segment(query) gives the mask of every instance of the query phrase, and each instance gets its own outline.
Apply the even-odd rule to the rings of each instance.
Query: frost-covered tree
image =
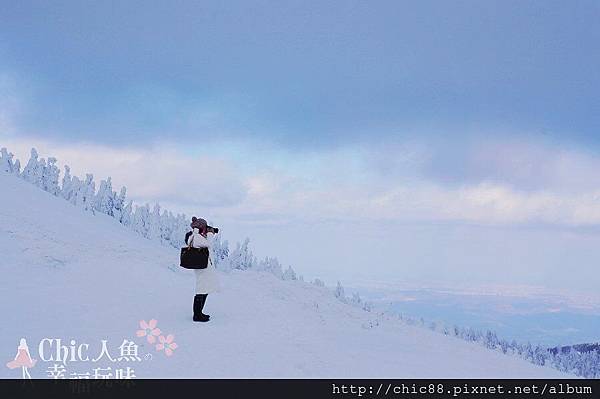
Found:
[[[350,302],[351,304],[357,306],[361,306],[362,304],[362,300],[359,293],[357,292],[353,292],[351,297]]]
[[[276,257],[266,257],[257,264],[257,270],[265,271],[270,273],[283,280],[284,271],[283,273],[283,268],[279,261]]]
[[[170,239],[170,244],[174,247],[180,247],[185,235],[188,230],[188,221],[187,217],[183,214],[179,214],[170,221],[172,225]],[[220,241],[220,236],[217,235],[218,240]],[[227,241],[225,241],[225,245],[228,246]],[[226,252],[228,255],[228,248]],[[214,258],[212,262],[215,262]],[[215,237],[213,235],[213,240]]]
[[[453,325],[452,329],[452,333],[454,337],[461,337],[461,333],[459,327],[455,325]]]
[[[230,254],[229,261],[231,269],[237,269],[244,270],[249,269],[253,267],[255,262],[254,256],[249,248],[249,240],[250,239],[246,238],[243,243],[236,243],[236,249]]]
[[[11,153],[9,154],[6,148],[5,149],[4,147],[0,149],[0,171],[8,173],[12,173],[13,164],[12,162],[13,154]]]
[[[137,232],[143,236],[149,238],[150,211],[148,203],[143,206],[135,206],[135,210],[133,214],[132,221],[132,228]]]
[[[287,266],[289,267],[284,271],[283,276],[283,280],[286,280],[293,281],[297,280],[297,276],[295,272],[291,266]]]
[[[128,227],[131,227],[133,220],[133,202],[130,200],[121,213],[119,221],[120,221],[120,223]]]
[[[42,169],[41,174],[40,184],[42,189],[56,196],[60,193],[59,181],[59,176],[60,172],[58,167],[56,165],[57,160],[53,157],[49,157],[45,165],[42,161],[41,166]]]
[[[42,176],[43,169],[42,162],[38,159],[39,155],[36,149],[32,147],[30,158],[22,173],[21,177],[25,180],[39,187]]]
[[[160,223],[161,215],[160,213],[161,209],[158,203],[154,205],[153,210],[149,214],[147,220],[147,238],[152,239],[156,239],[161,240],[161,228]]]
[[[77,205],[81,206],[85,210],[94,211],[93,207],[95,194],[95,183],[93,178],[93,174],[86,174],[86,178],[84,182],[79,185],[79,189],[77,195],[78,201]]]
[[[215,268],[223,268],[226,260],[229,256],[229,245],[227,240],[223,241],[221,240],[221,236],[218,234],[211,237],[212,258]]]
[[[510,342],[509,347],[513,352],[519,352],[519,346],[515,339],[514,339]]]
[[[126,194],[126,188],[122,187],[119,194],[113,193],[112,203],[113,203],[112,213],[111,215],[116,219],[121,222],[125,206]]]
[[[20,164],[18,160],[13,163],[13,154],[8,152],[6,148],[0,148],[0,171],[6,172],[12,174],[19,174],[20,170]]]
[[[372,303],[363,300],[358,292],[353,292],[351,297],[350,299],[350,303],[354,306],[358,307],[366,311],[371,311],[373,307]]]
[[[111,179],[110,177],[105,180],[101,180],[99,188],[93,199],[93,209],[98,212],[111,216],[113,216],[113,203],[112,205],[113,197],[113,193],[112,188]]]
[[[541,366],[545,365],[548,353],[546,349],[536,345],[533,352],[533,363]]]
[[[174,227],[171,222],[174,218],[173,214],[170,211],[164,210],[163,211],[160,217],[160,229],[161,241],[165,244],[169,244],[171,240],[173,227]]]
[[[13,164],[13,169],[12,173],[17,176],[20,176],[20,172],[21,168],[20,160],[18,159],[16,159]]]
[[[346,302],[346,298],[343,286],[341,285],[340,281],[338,281],[334,293],[335,297],[339,300],[343,302]]]
[[[313,284],[316,286],[321,287],[325,287],[325,283],[321,280],[319,278],[315,278],[312,283]]]
[[[65,199],[69,201],[75,196],[75,192],[76,188],[74,186],[73,178],[70,173],[70,168],[68,165],[64,165],[64,172],[62,182],[61,192],[61,196]]]
[[[81,186],[83,185],[83,181],[78,178],[77,176],[73,176],[71,183],[71,187],[72,193],[69,200],[73,205],[77,206],[79,201],[80,193],[82,191]]]
[[[492,330],[487,330],[486,333],[484,343],[485,346],[490,349],[495,349],[498,345],[498,339],[495,332],[491,331]]]

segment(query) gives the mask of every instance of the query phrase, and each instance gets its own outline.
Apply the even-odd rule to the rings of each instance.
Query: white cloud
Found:
[[[24,164],[30,147],[35,145],[43,156],[54,156],[68,163],[76,174],[92,171],[97,180],[111,175],[114,183],[128,187],[130,197],[137,201],[155,201],[175,207],[177,211],[195,212],[199,207],[218,218],[267,224],[291,223],[300,220],[313,223],[325,220],[352,222],[359,220],[427,222],[464,222],[489,225],[546,224],[565,226],[587,226],[600,224],[600,187],[585,176],[594,176],[600,161],[587,153],[524,145],[499,143],[496,152],[488,142],[485,147],[476,147],[468,156],[473,165],[490,162],[499,178],[449,185],[418,175],[410,179],[393,175],[383,178],[370,169],[360,150],[347,148],[314,154],[308,160],[302,155],[261,153],[262,161],[246,167],[254,161],[245,155],[238,161],[230,154],[225,158],[210,156],[197,157],[189,155],[187,149],[164,145],[135,149],[120,149],[92,144],[70,144],[5,137],[2,144],[19,155]],[[509,184],[520,167],[543,159],[546,167],[541,167],[543,184],[535,189]],[[580,179],[580,183],[562,186],[560,182]],[[503,160],[509,154],[518,154],[515,160]],[[540,174],[535,170],[529,172],[531,179]],[[417,164],[422,166],[425,158],[418,156]],[[263,162],[272,157],[273,163]],[[250,145],[245,151],[253,153]],[[213,148],[210,153],[220,153]]]
[[[23,166],[28,161],[30,148],[35,146],[41,157],[53,156],[57,158],[60,165],[66,164],[71,167],[72,174],[81,176],[85,173],[93,173],[97,183],[108,176],[112,178],[114,190],[126,185],[128,191],[128,196],[138,202],[155,202],[175,204],[179,210],[197,207],[226,207],[241,201],[246,194],[245,183],[234,165],[218,158],[208,156],[192,157],[177,148],[161,145],[138,149],[128,148],[116,148],[92,144],[69,144],[37,139],[27,139],[3,137],[0,143],[19,157]]]
[[[254,188],[247,200],[227,211],[239,215],[250,213],[272,216],[277,219],[302,219],[313,222],[321,220],[336,220],[349,222],[361,220],[382,221],[464,222],[493,225],[525,224],[529,223],[550,224],[565,226],[587,226],[600,224],[600,190],[581,194],[570,195],[548,192],[520,192],[506,186],[483,183],[454,189],[428,184],[406,186],[394,185],[383,193],[373,194],[367,189],[344,187],[333,187],[329,190],[324,188],[307,191],[295,191],[279,190],[275,181],[268,182],[262,181],[259,189]]]
[[[600,168],[600,157],[588,149],[565,144],[552,143],[541,138],[535,139],[531,138],[503,137],[502,139],[489,140],[477,143],[468,155],[467,163],[470,174],[474,174],[476,178],[496,181],[531,190],[542,189],[551,190],[559,192],[583,192],[600,189],[600,176],[597,172]]]

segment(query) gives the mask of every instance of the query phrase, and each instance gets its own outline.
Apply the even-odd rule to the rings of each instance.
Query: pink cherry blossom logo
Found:
[[[155,344],[155,351],[164,351],[165,355],[169,357],[173,355],[174,351],[179,346],[174,341],[174,334],[162,335],[161,330],[157,326],[157,319],[151,319],[150,321],[140,320],[139,325],[141,329],[136,331],[137,337],[146,337],[148,343]]]
[[[151,319],[148,323],[144,320],[140,320],[139,324],[141,329],[136,331],[136,336],[141,337],[147,336],[147,342],[152,344],[156,342],[156,337],[161,335],[161,330],[158,328],[156,328],[157,324],[157,319]]]
[[[166,336],[166,337],[162,335],[158,338],[160,343],[156,345],[156,351],[160,351],[164,350],[166,356],[170,356],[174,353],[172,352],[179,346],[174,342],[174,335],[170,334]]]

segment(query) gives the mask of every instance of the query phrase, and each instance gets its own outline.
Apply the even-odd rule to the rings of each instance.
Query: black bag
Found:
[[[204,247],[200,248],[195,248],[192,246],[193,242],[193,235],[191,241],[190,239],[190,244],[186,247],[181,248],[180,259],[180,266],[189,269],[203,269],[207,268],[209,259],[209,252],[208,248]]]

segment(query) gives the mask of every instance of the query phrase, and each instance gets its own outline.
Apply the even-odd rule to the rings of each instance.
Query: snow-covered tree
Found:
[[[148,203],[143,206],[135,206],[135,210],[133,214],[132,221],[132,228],[137,232],[143,236],[149,238],[150,211]]]
[[[345,302],[347,301],[345,294],[344,289],[340,282],[341,281],[338,281],[334,293],[335,297],[339,299],[340,301]]]
[[[125,226],[130,227],[131,227],[133,220],[133,204],[131,200],[130,200],[121,213],[119,221],[121,221],[119,222]]]
[[[75,196],[75,189],[73,179],[70,173],[70,168],[68,165],[64,165],[64,173],[62,181],[61,196],[65,199],[69,201]]]
[[[358,292],[353,292],[350,301],[350,303],[355,306],[361,306],[362,302],[362,300]]]
[[[179,214],[172,219],[170,223],[172,224],[170,244],[174,247],[180,247],[185,235],[188,230],[188,221],[187,217],[183,214]],[[226,251],[225,250],[226,255],[220,254],[222,260],[228,256],[228,247]],[[216,235],[211,239],[217,238],[220,243],[220,235]],[[223,242],[226,248],[228,245],[227,241]],[[215,262],[214,258],[212,262]]]
[[[223,241],[222,242],[220,234],[215,234],[210,237],[211,243],[212,253],[211,258],[215,267],[219,269],[223,269],[227,266],[225,262],[229,256],[229,244],[227,240]]]
[[[495,349],[497,347],[498,343],[498,339],[495,332],[488,330],[486,332],[484,344],[487,348],[491,349]]]
[[[230,254],[229,258],[230,268],[235,269],[245,270],[253,267],[255,263],[254,257],[249,247],[249,240],[247,237],[242,244],[238,243],[236,245],[236,249]]]
[[[119,194],[113,193],[112,203],[113,203],[112,215],[116,219],[121,222],[125,206],[126,194],[126,187],[122,187]]]
[[[533,352],[533,363],[541,366],[545,365],[547,356],[548,356],[548,353],[546,349],[536,345]]]
[[[161,209],[160,204],[156,203],[153,208],[152,212],[148,216],[147,221],[148,225],[147,228],[147,237],[150,239],[161,239],[161,228],[160,223],[161,215],[160,213]]]
[[[38,153],[36,149],[32,147],[30,158],[22,173],[21,177],[25,180],[39,187],[42,176],[43,168],[39,159],[38,161]]]
[[[293,281],[297,280],[297,276],[295,272],[291,266],[288,266],[288,267],[283,274],[282,278],[284,279],[282,280],[288,280]]]
[[[358,292],[353,292],[351,297],[350,299],[350,303],[354,306],[358,307],[366,311],[371,311],[373,307],[372,303],[363,300]]]
[[[105,180],[101,180],[100,185],[98,191],[93,199],[93,209],[98,212],[111,216],[113,216],[113,193],[111,181],[110,177]]]
[[[59,177],[60,171],[56,164],[57,160],[53,157],[49,157],[46,164],[43,163],[43,159],[40,165],[42,169],[41,174],[40,184],[42,189],[56,196],[58,196],[61,191],[59,185]]]
[[[265,271],[270,273],[274,275],[278,278],[283,279],[284,277],[284,273],[283,268],[279,261],[276,257],[266,257],[260,261],[256,267],[257,270]]]
[[[69,200],[73,205],[78,206],[81,189],[82,185],[83,185],[83,181],[78,178],[77,176],[73,176],[71,183],[71,187],[72,193]]]
[[[84,182],[80,184],[79,189],[77,195],[78,201],[77,205],[81,206],[85,210],[94,211],[93,205],[95,194],[95,183],[93,179],[93,174],[86,174],[86,178]]]
[[[0,171],[18,175],[20,171],[20,164],[18,160],[13,163],[13,154],[8,152],[6,148],[0,148]]]
[[[319,278],[315,278],[312,283],[317,286],[320,287],[325,287],[325,283],[321,280]]]

